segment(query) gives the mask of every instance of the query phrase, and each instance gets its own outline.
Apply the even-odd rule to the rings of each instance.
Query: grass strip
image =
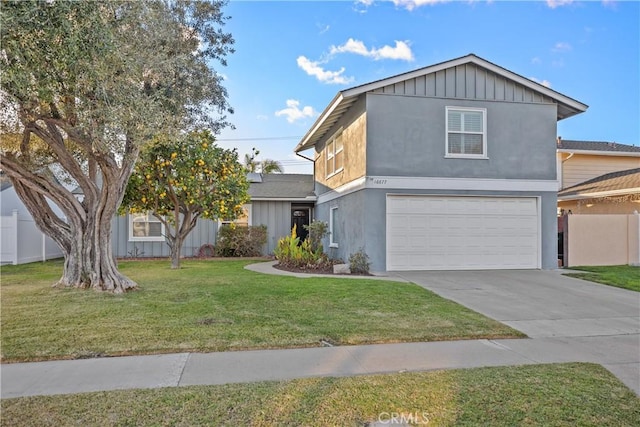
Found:
[[[565,273],[567,276],[581,279],[612,286],[640,292],[640,266],[620,265],[618,266],[589,266],[571,267],[572,270],[580,270],[585,272],[575,273]]]
[[[636,426],[640,416],[640,399],[600,365],[580,363],[536,365],[336,378],[313,378],[278,382],[103,392],[69,395],[6,399],[1,401],[2,425],[27,425],[50,426],[73,425],[112,426],[175,426],[179,425],[200,426],[220,425],[265,426],[362,426],[379,421],[387,421],[394,417],[414,425],[453,426],[568,426]]]

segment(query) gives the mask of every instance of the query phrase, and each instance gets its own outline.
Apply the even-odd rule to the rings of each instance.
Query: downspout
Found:
[[[295,152],[296,155],[313,163],[313,167],[314,187],[314,193],[317,198],[317,194],[315,186],[315,173],[316,163],[314,159],[307,157],[303,155],[298,152]],[[315,217],[315,203],[309,219],[311,221],[316,218]]]

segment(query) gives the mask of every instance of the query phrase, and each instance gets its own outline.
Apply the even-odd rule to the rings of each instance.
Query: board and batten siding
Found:
[[[587,155],[576,154],[566,161],[567,154],[565,154],[562,165],[562,188],[567,188],[596,177],[613,172],[636,168],[640,168],[640,157],[627,157]]]
[[[474,64],[465,64],[413,78],[377,89],[373,93],[379,93],[412,96],[471,99],[514,102],[537,103],[553,103],[552,99],[531,89],[496,74]]]
[[[291,202],[287,201],[263,201],[253,200],[251,204],[252,206],[251,221],[253,226],[263,225],[267,226],[267,241],[263,253],[267,255],[273,253],[279,239],[290,234],[291,230]]]
[[[129,220],[127,216],[115,216],[112,222],[112,247],[116,257],[123,258],[136,256],[141,257],[168,257],[170,253],[168,245],[163,241],[151,242],[129,241]],[[181,254],[185,257],[189,257],[196,256],[201,246],[205,244],[210,244],[215,245],[218,226],[218,223],[210,220],[203,219],[199,219],[197,224],[193,231],[188,235],[183,245]]]

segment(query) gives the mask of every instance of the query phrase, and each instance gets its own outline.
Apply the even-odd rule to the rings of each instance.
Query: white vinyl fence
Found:
[[[57,244],[39,230],[31,218],[26,216],[20,217],[17,210],[14,210],[12,216],[0,216],[0,239],[1,243],[0,254],[0,263],[5,264],[11,264],[15,265],[38,261],[44,261],[50,259],[63,257],[63,253]]]

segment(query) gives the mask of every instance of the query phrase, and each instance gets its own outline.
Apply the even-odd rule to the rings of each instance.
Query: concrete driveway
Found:
[[[616,375],[638,393],[640,389],[640,293],[562,276],[561,271],[511,270],[507,271],[426,271],[394,272],[393,275],[415,283],[439,295],[499,321],[525,333],[534,340],[513,340],[500,342],[521,354],[545,361],[545,354],[532,354],[540,349],[568,361],[584,361],[600,363]]]

